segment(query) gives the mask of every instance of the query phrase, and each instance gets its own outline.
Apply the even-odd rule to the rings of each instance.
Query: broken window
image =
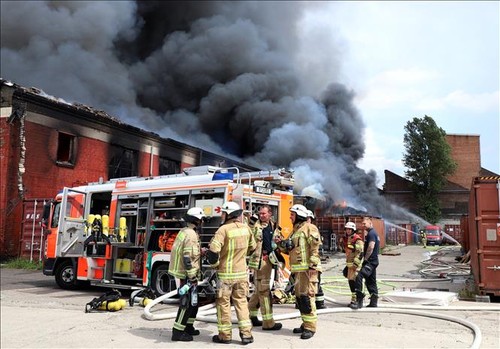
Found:
[[[61,132],[58,132],[58,139],[56,160],[58,164],[63,165],[75,165],[76,141],[76,137],[73,135]]]
[[[116,178],[136,176],[138,172],[137,169],[138,158],[137,151],[132,150],[117,146],[110,146],[110,160],[109,167],[108,178]]]
[[[159,162],[159,175],[164,175],[175,174],[180,173],[180,162],[168,158],[160,157]]]

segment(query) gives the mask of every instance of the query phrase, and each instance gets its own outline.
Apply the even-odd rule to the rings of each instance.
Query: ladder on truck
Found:
[[[219,173],[224,174],[224,173],[232,175],[232,180],[237,182],[237,184],[252,184],[258,181],[263,181],[258,185],[268,185],[267,183],[271,184],[276,188],[280,188],[286,190],[293,188],[294,183],[293,172],[282,168],[283,169],[266,170],[246,172],[240,172],[239,167],[228,167],[226,168],[208,165],[196,166],[186,168],[181,173],[157,176],[145,177],[139,177],[135,176],[109,179],[106,183],[114,183],[122,181],[140,181],[156,179],[177,178],[188,176],[195,176],[213,174]],[[89,185],[93,185],[104,184],[101,178],[98,182],[89,183]]]

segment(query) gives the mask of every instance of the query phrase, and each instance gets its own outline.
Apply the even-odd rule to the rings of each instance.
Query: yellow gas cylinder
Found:
[[[120,237],[119,241],[123,242],[126,241],[127,235],[127,229],[126,218],[124,217],[120,217],[119,222],[119,237]]]
[[[109,215],[102,215],[102,233],[107,236],[109,235]]]
[[[152,299],[148,298],[144,298],[138,303],[142,306],[145,307],[150,303],[152,302]]]
[[[119,300],[111,302],[104,301],[99,307],[98,310],[102,310],[115,311],[121,310],[124,306],[121,298]]]
[[[95,215],[93,214],[89,214],[87,218],[87,222],[86,233],[90,233],[92,229],[91,230],[92,223],[93,223],[95,219]]]
[[[119,299],[118,302],[120,303],[121,307],[121,309],[125,308],[127,304],[127,301],[124,299]]]

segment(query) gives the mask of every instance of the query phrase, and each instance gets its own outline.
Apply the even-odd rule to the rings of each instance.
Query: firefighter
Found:
[[[279,246],[282,251],[290,256],[290,261],[291,271],[295,276],[295,293],[302,321],[300,328],[294,328],[292,333],[301,333],[301,339],[310,339],[316,332],[317,315],[316,311],[315,296],[317,292],[318,278],[318,271],[320,267],[319,247],[320,243],[320,235],[318,229],[313,225],[307,222],[307,210],[303,205],[297,204],[290,208],[290,216],[293,226],[293,231],[288,239],[276,239]]]
[[[249,289],[248,284],[247,266],[246,257],[256,249],[256,243],[251,230],[248,225],[237,221],[242,214],[242,210],[238,204],[233,202],[227,202],[222,205],[222,219],[223,223],[216,232],[210,243],[206,256],[208,261],[212,267],[217,269],[218,280],[216,301],[218,334],[212,337],[213,342],[227,344],[231,343],[232,336],[231,303],[235,306],[241,340],[244,345],[252,343],[253,339],[251,331],[252,325],[249,315],[247,297]]]
[[[426,234],[424,230],[420,230],[420,235],[423,246],[423,248],[426,248],[427,243],[427,239]]]
[[[196,288],[198,280],[201,275],[201,250],[200,239],[197,231],[200,227],[205,215],[202,209],[198,207],[192,207],[187,212],[185,218],[187,226],[179,231],[173,244],[171,255],[171,260],[168,273],[179,279],[181,288],[187,284],[192,288]],[[179,309],[174,324],[172,334],[172,341],[192,341],[194,336],[199,335],[200,331],[194,328],[193,324],[198,311],[198,306],[197,302],[192,300],[192,292],[188,291],[181,295]]]
[[[356,278],[355,284],[356,296],[356,303],[349,305],[353,309],[362,309],[364,296],[363,289],[363,279],[365,279],[365,285],[370,294],[370,304],[366,307],[377,307],[378,295],[378,291],[376,275],[376,270],[379,264],[378,254],[379,250],[380,242],[379,236],[373,227],[373,223],[371,217],[365,217],[362,222],[364,231],[365,240],[363,253],[364,253],[362,266]]]
[[[318,272],[318,288],[317,292],[315,296],[316,309],[322,309],[326,308],[325,303],[324,294],[323,290],[321,286],[321,277],[322,271],[319,267]],[[307,220],[308,223],[314,225],[317,230],[317,226],[313,223],[315,222],[315,217],[314,213],[310,210],[307,210],[308,215]],[[320,246],[322,246],[323,242],[321,235],[320,234],[321,243],[320,241]]]
[[[271,287],[272,282],[271,277],[273,268],[277,272],[279,265],[277,247],[273,240],[273,236],[276,228],[271,221],[272,213],[272,208],[268,205],[262,205],[259,210],[259,219],[255,222],[253,230],[254,237],[256,241],[256,248],[249,261],[249,268],[253,270],[253,274],[254,291],[248,303],[251,321],[253,326],[262,326],[263,330],[279,330],[283,327],[281,323],[276,323],[273,318]],[[259,305],[260,306],[263,322],[257,318]]]
[[[343,271],[343,274],[348,280],[349,287],[351,291],[351,301],[349,306],[356,303],[356,299],[355,280],[361,265],[362,260],[363,256],[363,251],[364,245],[362,237],[356,232],[356,227],[355,223],[351,222],[347,222],[345,225],[345,229],[347,237],[347,244],[345,249],[346,257],[346,266]]]

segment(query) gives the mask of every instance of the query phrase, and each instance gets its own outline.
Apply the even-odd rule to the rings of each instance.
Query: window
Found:
[[[58,164],[63,165],[75,165],[76,141],[76,136],[65,133],[59,132],[58,135],[58,139],[56,160]]]
[[[164,175],[175,174],[180,173],[180,162],[166,158],[162,157],[160,157],[159,162],[159,175]]]
[[[136,151],[117,146],[110,146],[110,160],[109,167],[108,178],[117,178],[126,177],[137,176],[137,162],[138,156]]]

